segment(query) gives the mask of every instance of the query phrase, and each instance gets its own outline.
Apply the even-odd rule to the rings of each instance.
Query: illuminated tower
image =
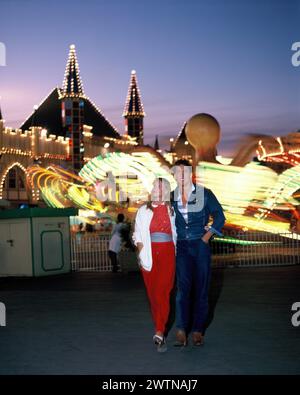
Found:
[[[131,75],[130,81],[125,107],[123,112],[123,116],[125,119],[125,133],[132,137],[136,137],[138,144],[143,145],[143,119],[146,114],[145,114],[138,85],[137,78],[135,70],[132,70]]]
[[[83,155],[84,151],[83,142],[83,132],[84,110],[84,102],[85,96],[80,76],[80,73],[75,50],[75,45],[71,45],[65,73],[61,95],[62,124],[65,131],[65,136],[70,138],[70,159],[72,162],[72,167],[75,172],[77,172],[83,167]]]
[[[159,151],[160,147],[159,149],[158,135],[156,135],[154,146],[154,149],[157,151]]]

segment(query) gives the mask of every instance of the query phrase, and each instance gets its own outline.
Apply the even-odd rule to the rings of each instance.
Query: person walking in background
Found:
[[[211,190],[192,182],[192,167],[187,160],[182,159],[175,162],[174,175],[178,185],[174,192],[172,204],[176,214],[177,245],[176,264],[177,287],[176,306],[176,323],[177,329],[175,346],[187,346],[188,332],[191,328],[193,344],[197,346],[203,345],[204,339],[204,333],[208,310],[208,293],[211,270],[211,255],[209,241],[214,234],[222,236],[221,230],[225,222],[225,218],[222,207]],[[209,216],[213,218],[212,226],[208,226]]]
[[[78,231],[76,233],[76,244],[80,245],[81,241],[82,238],[85,232],[84,230],[84,226],[83,223],[80,223],[78,226]]]
[[[109,244],[109,249],[108,253],[112,266],[112,272],[115,273],[119,271],[118,258],[118,254],[121,248],[122,244],[122,230],[124,226],[124,218],[125,220],[124,214],[120,213],[117,217],[117,222],[113,227]]]
[[[139,255],[139,262],[149,301],[153,320],[155,327],[155,333],[152,340],[156,343],[158,352],[163,352],[167,350],[165,335],[166,327],[170,311],[170,295],[174,284],[175,274],[175,252],[176,238],[175,215],[170,203],[170,184],[166,179],[158,178],[154,182],[150,200],[139,208],[136,215],[133,236],[134,243],[137,247]]]

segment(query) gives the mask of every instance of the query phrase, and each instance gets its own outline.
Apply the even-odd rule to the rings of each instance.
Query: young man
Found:
[[[208,292],[211,269],[211,261],[209,241],[214,234],[222,236],[221,230],[225,222],[225,218],[222,207],[211,190],[192,182],[192,168],[188,160],[178,160],[174,167],[174,176],[178,185],[174,192],[172,203],[176,214],[176,227],[177,233],[176,256],[177,292],[176,303],[176,323],[177,329],[175,345],[186,346],[189,329],[191,328],[193,344],[198,346],[203,344],[204,332],[208,309]],[[213,218],[212,226],[208,227],[209,215]]]

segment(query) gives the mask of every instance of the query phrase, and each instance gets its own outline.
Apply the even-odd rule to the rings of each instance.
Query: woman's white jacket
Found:
[[[139,258],[140,264],[146,271],[151,271],[152,267],[152,254],[150,232],[150,225],[153,215],[153,211],[144,204],[138,210],[135,219],[134,231],[132,237],[135,245],[140,242],[144,244],[139,254]],[[173,241],[176,249],[176,242],[177,236],[175,224],[175,211],[172,216],[171,211],[169,206],[167,206],[171,225]]]

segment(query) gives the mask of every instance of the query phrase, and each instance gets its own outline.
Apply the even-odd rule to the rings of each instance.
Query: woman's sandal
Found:
[[[153,337],[154,344],[157,346],[157,351],[159,352],[163,352],[167,351],[167,346],[166,341],[164,337],[165,336],[162,336],[155,334]]]

